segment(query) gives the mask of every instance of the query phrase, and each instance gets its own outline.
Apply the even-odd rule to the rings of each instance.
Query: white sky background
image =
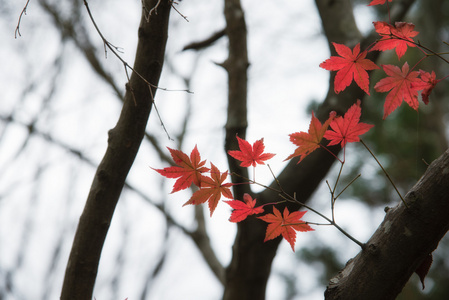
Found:
[[[85,201],[95,169],[80,162],[67,151],[38,137],[31,138],[19,157],[15,157],[27,137],[26,127],[19,124],[6,127],[0,122],[0,211],[0,272],[19,265],[14,277],[20,299],[39,299],[47,281],[51,283],[51,300],[59,297],[64,270],[77,222]],[[23,2],[2,6],[7,12],[0,21],[0,86],[0,115],[8,115],[15,110],[14,117],[20,122],[28,123],[37,117],[36,127],[56,140],[82,151],[91,160],[98,164],[106,149],[107,131],[114,126],[120,111],[120,104],[109,87],[93,75],[89,66],[70,42],[62,48],[59,36],[45,13],[32,1],[21,23],[22,38],[14,39],[14,30]],[[269,163],[276,173],[283,169],[283,160],[295,150],[288,140],[288,133],[307,130],[310,117],[304,110],[312,99],[321,101],[327,91],[329,73],[317,67],[329,54],[326,41],[321,36],[320,20],[312,0],[294,1],[287,0],[269,1],[243,0],[248,28],[249,58],[249,125],[247,138],[250,142],[265,137],[266,152],[277,153]],[[152,269],[163,251],[167,250],[167,261],[160,275],[151,285],[148,299],[221,299],[222,290],[191,241],[178,230],[172,228],[165,242],[165,221],[157,210],[132,192],[124,191],[113,220],[102,257],[95,292],[96,299],[111,299],[110,283],[115,270],[119,269],[121,276],[117,292],[119,299],[138,299],[148,271]],[[197,144],[203,159],[214,162],[222,172],[227,168],[223,145],[226,104],[227,75],[224,70],[214,64],[224,61],[227,56],[226,38],[200,53],[191,87],[193,112],[183,151],[188,152]],[[222,2],[190,0],[181,2],[177,7],[188,18],[189,23],[172,11],[167,55],[179,74],[187,76],[193,71],[196,53],[179,51],[188,43],[204,39],[224,26]],[[168,211],[187,227],[192,229],[192,207],[180,207],[190,196],[188,192],[169,193],[175,180],[165,180],[148,167],[161,168],[166,166],[145,142],[129,175],[129,182],[142,191],[155,203],[165,201]],[[90,7],[101,30],[111,43],[124,49],[123,57],[132,65],[137,41],[137,30],[140,14],[140,2],[127,3],[124,10],[122,1],[109,1],[106,9],[103,2],[90,1]],[[300,298],[309,300],[322,299],[323,288],[316,289],[313,269],[301,263],[299,271],[294,269],[294,255],[287,243],[283,241],[276,257],[268,288],[268,299],[284,299],[284,285],[277,272],[294,273],[298,276],[298,288],[309,295]],[[211,240],[223,265],[229,263],[236,226],[227,221],[231,209],[221,202],[212,218],[208,221]],[[367,239],[384,215],[377,212],[373,216],[354,200],[338,205],[337,218],[361,240]],[[158,91],[156,101],[166,128],[173,137],[178,132],[188,97],[187,93]],[[358,248],[332,228],[325,227],[312,232],[298,235],[296,249],[319,242],[332,244],[341,251],[342,263],[357,253]],[[103,62],[122,89],[126,80],[122,64],[110,52]],[[175,143],[168,140],[153,109],[148,127],[166,147],[176,147]],[[170,89],[184,89],[182,81],[165,68],[159,86]],[[53,278],[45,279],[54,246],[59,238],[64,240]],[[326,210],[328,206],[328,187],[322,186],[312,206]],[[368,8],[360,8],[358,15],[362,29],[370,28],[371,18]],[[40,111],[53,80],[58,84],[47,110],[42,115]],[[266,184],[272,181],[269,172],[262,166],[257,168],[256,178]],[[54,78],[53,60],[61,52],[61,74]],[[99,53],[103,52],[101,41],[88,23]],[[35,84],[26,95],[21,91],[31,83]],[[25,251],[23,261],[19,260],[21,251]],[[306,218],[316,219],[310,211]],[[123,266],[118,257],[124,260]]]

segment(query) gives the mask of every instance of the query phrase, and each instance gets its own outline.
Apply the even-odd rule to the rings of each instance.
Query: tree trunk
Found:
[[[424,175],[408,193],[405,198],[408,208],[402,203],[395,207],[388,209],[385,219],[367,243],[365,248],[353,259],[348,262],[345,267],[338,275],[331,279],[325,294],[325,300],[349,300],[353,299],[380,300],[395,299],[416,269],[420,266],[424,259],[436,249],[439,242],[449,229],[449,149],[443,155],[432,163]]]
[[[143,1],[141,22],[138,31],[139,38],[133,72],[126,91],[125,100],[120,117],[115,127],[109,131],[108,147],[95,175],[75,236],[67,266],[60,299],[92,299],[92,295],[102,249],[111,221],[112,217],[126,178],[135,158],[143,137],[152,105],[152,100],[156,92],[155,87],[158,83],[163,64],[171,3],[167,0],[158,1],[154,0]],[[140,77],[141,76],[153,85],[151,89]],[[157,9],[150,14],[151,8]]]

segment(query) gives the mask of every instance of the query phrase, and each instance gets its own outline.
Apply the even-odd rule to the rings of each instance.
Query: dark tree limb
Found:
[[[163,64],[171,3],[167,0],[163,0],[158,7],[158,14],[153,14],[147,22],[143,11],[138,33],[139,38],[136,55],[134,70],[155,86],[149,87],[136,73],[132,74],[125,96],[125,100],[120,117],[115,127],[109,131],[108,147],[95,175],[75,236],[66,271],[61,294],[61,299],[92,299],[92,294],[98,269],[98,265],[102,249],[114,212],[128,173],[132,165],[144,135],[153,100]],[[145,7],[153,7],[157,4],[156,0],[145,1]]]
[[[442,156],[433,162],[422,177],[404,198],[410,208],[407,208],[401,203],[397,206],[388,210],[385,219],[367,243],[366,248],[359,253],[355,258],[349,261],[345,267],[338,275],[331,279],[325,294],[327,300],[350,300],[354,299],[379,300],[395,299],[414,272],[424,259],[437,248],[439,242],[449,229],[449,167],[449,149]]]
[[[195,42],[193,42],[183,47],[182,51],[190,50],[194,50],[197,51],[205,48],[208,47],[218,40],[222,37],[226,35],[226,29],[221,30],[214,33],[209,37],[201,41]]]
[[[247,117],[247,71],[249,64],[247,50],[247,33],[246,24],[243,11],[239,0],[225,0],[225,4],[224,13],[227,25],[226,31],[229,41],[229,57],[220,65],[228,72],[228,96],[227,119],[225,127],[226,132],[225,143],[225,151],[238,149],[237,135],[244,140],[248,124]],[[240,163],[228,155],[228,163],[233,183],[243,182],[243,178],[233,174],[238,174],[247,178],[248,174],[247,168],[240,167]],[[233,190],[235,199],[241,199],[243,193],[250,192],[249,185],[236,185]]]

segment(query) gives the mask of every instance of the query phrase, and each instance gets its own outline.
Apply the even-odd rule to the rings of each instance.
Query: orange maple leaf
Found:
[[[245,193],[243,197],[244,201],[236,200],[223,201],[228,204],[234,209],[232,213],[231,214],[229,221],[234,222],[239,222],[244,220],[250,215],[263,213],[264,211],[263,206],[255,207],[256,201],[256,199],[253,200],[251,196],[249,194]]]
[[[399,67],[392,65],[382,65],[385,73],[390,76],[380,80],[374,87],[377,92],[386,92],[390,91],[386,98],[384,106],[384,111],[383,120],[397,108],[400,106],[403,100],[411,107],[417,111],[419,105],[418,100],[418,91],[422,89],[422,79],[418,78],[419,72],[415,71],[409,72],[409,66],[406,61],[401,70]]]
[[[374,125],[364,123],[360,123],[361,111],[361,106],[360,108],[361,101],[357,99],[357,103],[351,106],[347,111],[343,117],[340,116],[334,119],[330,124],[331,130],[327,130],[323,136],[330,141],[328,146],[335,145],[341,143],[341,148],[345,147],[346,143],[355,142],[360,141],[359,135],[366,133],[369,129],[373,127]]]
[[[304,132],[298,132],[290,134],[290,141],[298,147],[296,149],[293,154],[292,154],[284,160],[284,161],[300,155],[299,164],[304,158],[315,150],[320,147],[320,143],[327,128],[336,115],[336,112],[330,112],[328,120],[327,119],[323,125],[315,116],[312,110],[312,117],[311,121],[309,125],[308,133]]]
[[[192,196],[183,206],[190,204],[197,205],[208,201],[210,212],[211,217],[222,195],[227,198],[233,199],[232,193],[230,189],[233,183],[229,183],[223,184],[223,183],[227,177],[228,172],[221,173],[217,167],[211,163],[211,177],[202,176],[201,181],[201,188],[192,195]]]
[[[245,140],[242,139],[237,136],[237,138],[240,150],[232,150],[228,151],[228,154],[238,160],[243,161],[239,166],[246,167],[252,166],[256,168],[256,164],[264,164],[264,160],[265,161],[272,158],[276,154],[267,153],[263,153],[265,147],[263,142],[263,138],[254,142],[254,143],[251,147],[251,144]]]
[[[273,214],[267,214],[258,218],[270,224],[267,228],[264,242],[275,238],[282,234],[283,238],[289,242],[294,252],[294,248],[296,239],[296,231],[306,232],[314,230],[305,222],[300,220],[307,211],[298,211],[290,213],[286,206],[282,216],[280,211],[273,206]]]
[[[385,22],[376,21],[378,22],[373,22],[376,31],[382,38],[369,50],[372,51],[376,50],[381,51],[390,50],[396,48],[396,53],[399,59],[404,55],[408,47],[416,47],[412,38],[416,36],[419,32],[413,30],[415,25],[411,23],[401,22],[396,22],[394,26]]]
[[[196,186],[201,187],[201,173],[209,171],[209,168],[203,167],[207,161],[201,161],[201,158],[197,148],[197,146],[195,146],[190,155],[190,158],[183,152],[179,150],[175,150],[167,147],[170,152],[172,157],[174,161],[178,166],[167,167],[163,169],[152,169],[156,171],[162,175],[168,178],[178,178],[173,187],[172,193],[188,188],[193,182]]]
[[[386,0],[374,0],[369,4],[368,5],[368,6],[379,5],[385,4],[386,2]],[[388,0],[388,2],[392,2],[392,0]]]
[[[357,44],[352,51],[346,46],[341,44],[333,43],[336,51],[342,57],[333,56],[320,64],[320,67],[330,71],[338,71],[334,80],[334,90],[337,94],[350,85],[353,80],[357,83],[357,85],[369,95],[369,76],[366,70],[380,69],[375,63],[368,59],[366,59],[367,51],[360,52],[360,44]]]

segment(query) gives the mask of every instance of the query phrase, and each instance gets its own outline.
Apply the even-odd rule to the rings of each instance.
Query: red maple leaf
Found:
[[[256,164],[264,164],[264,160],[265,161],[272,158],[276,154],[267,153],[263,153],[265,147],[263,142],[263,138],[254,142],[254,143],[251,147],[251,144],[245,140],[242,139],[237,136],[237,138],[240,150],[232,150],[228,151],[228,154],[238,160],[243,161],[239,166],[246,167],[252,166],[256,168]]]
[[[366,70],[380,69],[375,63],[368,59],[366,59],[367,51],[360,52],[360,44],[357,44],[352,51],[346,46],[341,44],[333,43],[336,51],[342,57],[333,56],[320,64],[320,67],[330,71],[338,71],[335,77],[334,84],[334,90],[337,94],[350,85],[353,80],[357,83],[357,85],[369,95],[369,76]]]
[[[357,103],[351,106],[347,111],[343,117],[340,116],[334,119],[330,124],[331,130],[327,130],[323,136],[330,141],[328,146],[335,145],[341,143],[341,148],[345,147],[346,143],[355,142],[360,141],[359,135],[366,133],[369,129],[373,127],[374,125],[364,123],[360,123],[361,111],[361,106],[360,108],[361,101],[357,99]]]
[[[396,48],[396,53],[399,59],[404,55],[407,49],[407,46],[412,47],[416,47],[412,38],[416,36],[419,32],[413,30],[415,25],[411,23],[401,22],[396,22],[394,26],[385,22],[373,22],[376,31],[382,38],[369,50],[372,51],[376,50],[381,51],[390,50]]]
[[[256,199],[253,200],[251,196],[249,194],[245,193],[243,197],[244,201],[236,200],[223,201],[228,204],[234,209],[230,217],[229,221],[234,222],[239,222],[244,220],[250,215],[263,213],[264,211],[263,206],[255,207],[256,201]]]
[[[294,252],[294,248],[296,239],[296,231],[306,232],[314,230],[305,222],[300,220],[307,211],[298,211],[290,213],[286,206],[282,216],[280,211],[273,206],[273,214],[267,214],[258,218],[270,224],[267,228],[265,237],[264,242],[275,238],[282,234],[283,238],[289,242]]]
[[[230,189],[232,183],[223,184],[224,180],[226,179],[228,174],[227,172],[221,173],[216,166],[211,163],[211,177],[202,176],[201,181],[201,188],[192,195],[192,196],[183,206],[190,204],[197,205],[208,201],[210,211],[210,215],[212,215],[222,195],[227,198],[233,199],[232,193]]]
[[[206,161],[201,161],[201,158],[197,148],[197,146],[195,146],[191,153],[189,158],[186,154],[179,150],[175,150],[167,147],[170,152],[172,157],[174,161],[178,166],[174,166],[161,169],[153,169],[162,175],[168,178],[178,178],[173,187],[172,193],[188,188],[193,182],[196,186],[201,187],[201,173],[209,171],[209,168],[203,167]]]
[[[380,5],[385,4],[386,2],[386,0],[374,0],[367,6]],[[392,0],[388,0],[388,2],[392,2]]]
[[[422,82],[418,83],[412,83],[412,88],[416,88],[420,89],[424,90],[421,92],[422,99],[426,106],[429,102],[429,97],[433,89],[440,80],[436,80],[436,75],[434,71],[431,73],[421,70],[419,72],[420,79],[421,77]]]
[[[403,100],[411,107],[417,111],[419,105],[418,100],[418,91],[422,89],[422,80],[418,78],[419,72],[415,71],[409,72],[409,66],[406,61],[401,70],[399,67],[392,65],[382,65],[385,73],[390,76],[380,80],[374,87],[377,92],[386,92],[390,91],[386,98],[384,106],[384,113],[383,120],[398,107],[400,106]]]
[[[335,112],[331,112],[327,121],[323,125],[315,116],[312,110],[312,117],[311,121],[309,125],[308,133],[304,132],[298,132],[290,134],[290,141],[297,146],[298,146],[294,153],[285,159],[285,161],[297,156],[301,156],[298,162],[299,164],[304,158],[315,150],[320,147],[320,143],[322,139],[324,134],[332,120],[335,118],[336,114]]]

